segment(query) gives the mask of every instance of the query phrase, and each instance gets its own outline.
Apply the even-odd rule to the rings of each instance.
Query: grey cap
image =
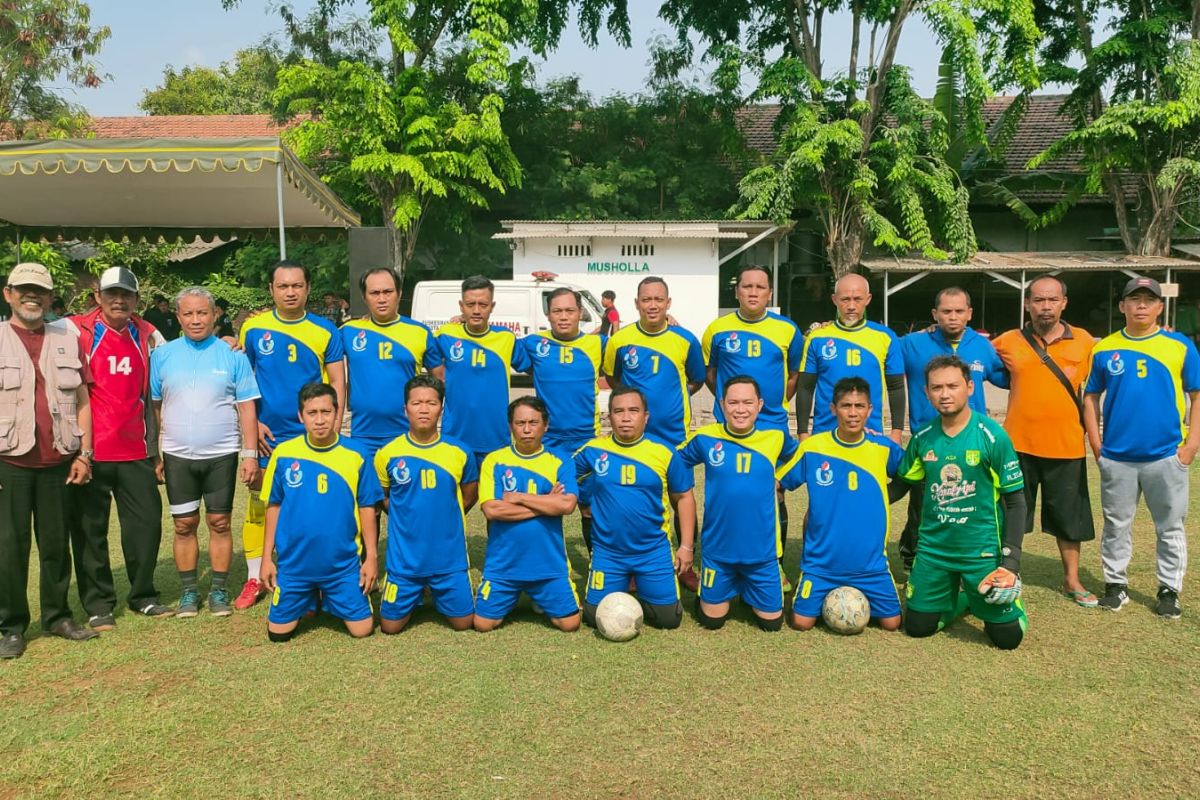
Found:
[[[117,288],[136,293],[140,290],[136,276],[128,268],[116,266],[109,268],[102,273],[99,282],[100,291]]]
[[[1121,295],[1122,300],[1137,291],[1142,290],[1148,291],[1159,299],[1163,299],[1163,293],[1159,282],[1151,278],[1143,277],[1132,278],[1126,283]]]

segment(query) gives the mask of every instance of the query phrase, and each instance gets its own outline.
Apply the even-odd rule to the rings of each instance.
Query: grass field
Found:
[[[1192,575],[1185,586],[1183,620],[1168,622],[1153,616],[1153,529],[1144,510],[1138,516],[1132,584],[1134,602],[1119,614],[1079,609],[1058,593],[1059,567],[1053,540],[1039,533],[1028,538],[1023,569],[1031,625],[1021,648],[1005,654],[989,646],[976,619],[966,618],[932,639],[918,641],[876,629],[848,639],[826,632],[762,634],[740,607],[722,632],[705,632],[689,616],[677,632],[648,631],[629,644],[609,644],[589,630],[567,635],[554,631],[523,604],[511,622],[492,634],[452,633],[427,611],[401,636],[352,641],[336,622],[324,616],[286,646],[267,643],[264,605],[232,618],[152,621],[119,615],[117,630],[82,645],[43,636],[34,625],[25,657],[0,666],[0,798],[137,795],[175,797],[774,797],[1200,797],[1200,602]],[[178,582],[165,535],[157,577],[166,602],[178,600]],[[1085,583],[1101,592],[1097,545],[1084,547]],[[472,561],[483,561],[482,517],[472,512]],[[584,552],[574,520],[569,535],[573,560],[582,567]],[[790,496],[792,520],[802,519],[802,493]],[[235,555],[234,581],[240,586],[245,566]],[[897,532],[904,500],[892,515]]]

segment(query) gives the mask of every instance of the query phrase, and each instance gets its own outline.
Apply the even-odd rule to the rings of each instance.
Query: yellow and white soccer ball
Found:
[[[596,613],[596,626],[602,636],[611,641],[622,642],[630,640],[638,636],[643,624],[643,612],[638,600],[626,592],[614,592],[604,597],[598,605]]]
[[[858,634],[864,630],[870,619],[870,606],[862,592],[852,587],[843,586],[830,591],[823,602],[822,615],[828,627],[838,633],[846,635]]]

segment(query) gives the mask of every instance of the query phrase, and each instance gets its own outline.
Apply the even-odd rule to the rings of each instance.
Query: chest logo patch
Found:
[[[939,474],[940,482],[931,484],[930,493],[935,502],[940,506],[972,498],[975,494],[976,482],[972,481],[965,481],[961,468],[955,464],[948,464],[943,466]]]
[[[397,460],[393,466],[391,476],[394,482],[399,485],[405,485],[411,481],[411,472],[407,466],[405,460],[401,458]]]
[[[631,346],[624,352],[622,359],[625,366],[630,369],[636,369],[639,363],[639,355],[636,347]]]
[[[980,451],[976,450],[967,450],[965,453],[965,463],[969,466],[978,466],[980,462]]]
[[[1106,363],[1106,368],[1109,374],[1114,376],[1118,376],[1124,373],[1125,369],[1124,361],[1121,357],[1120,352],[1114,352],[1111,357]]]
[[[502,477],[501,485],[505,492],[515,492],[517,487],[516,477],[511,469],[506,469]]]
[[[823,360],[834,360],[837,356],[838,350],[836,342],[834,339],[827,339],[820,349],[820,354]]]
[[[274,351],[275,343],[270,332],[266,331],[262,335],[256,344],[256,349],[259,354],[265,356],[270,356]]]
[[[367,337],[365,331],[360,331],[354,338],[351,343],[351,349],[356,352],[364,352],[367,346]]]
[[[550,354],[551,348],[549,341],[542,337],[537,343],[535,347],[535,354],[540,358],[545,358]]]
[[[461,362],[464,356],[464,348],[463,343],[459,340],[455,340],[449,349],[448,357],[452,361],[457,362]]]
[[[286,485],[290,488],[299,488],[303,482],[303,473],[299,461],[293,461],[286,471],[284,476]]]
[[[935,452],[931,448],[925,452],[921,459],[925,462],[935,462],[938,460]]]
[[[603,477],[608,473],[610,465],[609,459],[607,453],[601,453],[599,457],[593,463],[595,473],[599,476]]]
[[[714,467],[719,467],[725,462],[725,454],[722,442],[716,442],[707,452],[707,460],[710,465]]]
[[[733,353],[738,353],[741,349],[741,341],[736,332],[731,332],[724,342],[724,348],[726,352]]]
[[[818,485],[825,487],[830,486],[834,480],[834,474],[831,465],[828,461],[823,461],[816,471],[815,480]]]

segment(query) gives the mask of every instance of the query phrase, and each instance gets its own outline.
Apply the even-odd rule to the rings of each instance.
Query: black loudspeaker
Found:
[[[378,267],[394,267],[390,231],[384,227],[361,227],[349,229],[349,297],[352,315],[358,317],[368,313],[359,286],[360,276],[369,270]]]

